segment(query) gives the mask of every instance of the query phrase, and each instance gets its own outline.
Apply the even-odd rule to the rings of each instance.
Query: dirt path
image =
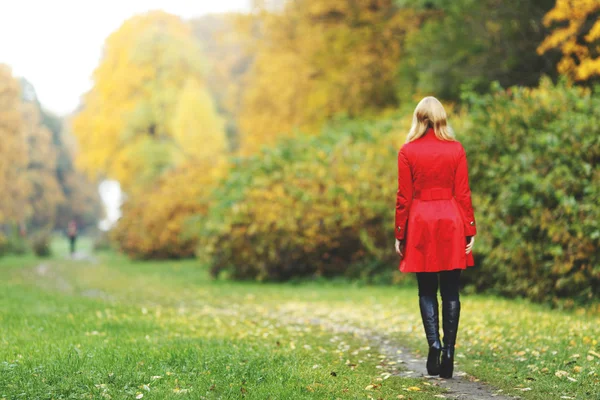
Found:
[[[444,379],[427,375],[425,364],[425,358],[417,358],[410,349],[399,344],[384,335],[365,329],[350,325],[339,324],[325,319],[315,318],[308,319],[294,317],[285,319],[292,323],[304,324],[308,322],[334,332],[343,333],[349,333],[367,340],[373,347],[377,348],[391,360],[401,364],[406,369],[394,373],[400,376],[427,379],[430,384],[444,388],[449,392],[435,397],[440,398],[468,400],[510,400],[519,399],[520,397],[503,395],[501,389],[496,389],[455,368],[453,379]],[[285,314],[281,315],[285,318]]]

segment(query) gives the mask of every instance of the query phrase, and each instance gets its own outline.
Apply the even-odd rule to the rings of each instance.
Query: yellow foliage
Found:
[[[78,159],[78,165],[91,175],[106,175],[119,181],[126,192],[131,193],[137,189],[146,187],[171,166],[199,156],[195,151],[206,147],[206,142],[218,136],[218,116],[203,87],[203,66],[200,51],[189,26],[178,17],[158,11],[132,17],[106,40],[104,55],[93,76],[95,86],[85,96],[82,109],[73,122],[73,130],[79,140],[81,155]],[[190,101],[195,105],[206,106],[207,110],[195,110],[203,116],[192,118],[189,111]],[[198,124],[184,127],[180,125],[187,122]],[[203,133],[210,133],[210,137],[203,137]],[[180,122],[174,121],[176,115]],[[184,142],[178,142],[183,136]]]
[[[188,163],[175,170],[163,175],[151,190],[135,195],[122,206],[123,215],[112,232],[112,239],[120,249],[131,257],[138,258],[170,258],[191,257],[195,252],[197,240],[195,235],[186,235],[186,225],[190,217],[203,217],[206,213],[215,182],[227,171],[225,162],[222,158],[217,160]]]
[[[600,62],[599,49],[597,43],[600,39],[600,19],[597,15],[600,11],[600,2],[596,0],[557,0],[555,7],[547,13],[544,19],[544,24],[549,28],[555,23],[559,24],[538,48],[538,53],[542,54],[552,49],[559,49],[564,56],[558,64],[558,71],[577,81],[585,81],[595,76],[600,76]]]
[[[173,136],[181,151],[179,153],[185,159],[211,159],[223,155],[227,150],[227,144],[225,134],[225,121],[217,113],[214,102],[207,89],[200,86],[196,80],[191,80],[186,83],[178,102],[173,120]],[[197,139],[201,137],[201,142]]]
[[[25,172],[28,162],[27,143],[23,132],[24,126],[21,113],[20,88],[9,67],[0,63],[0,224],[8,222],[22,222],[25,218],[27,209],[24,205],[29,192],[29,186],[25,176]]]
[[[385,251],[392,244],[393,238],[385,227],[393,216],[393,202],[396,188],[389,183],[397,179],[394,164],[405,130],[399,122],[387,120],[380,123],[351,121],[325,128],[321,134],[315,137],[308,135],[284,141],[277,147],[268,148],[256,155],[241,157],[223,182],[200,231],[199,255],[211,261],[213,275],[223,270],[238,278],[279,279],[312,274],[327,276],[348,272],[349,266],[369,256],[382,262],[389,262],[394,253]]]
[[[272,144],[281,134],[291,134],[296,127],[307,133],[315,133],[326,120],[339,113],[345,113],[351,116],[363,116],[396,104],[395,77],[401,53],[402,37],[421,25],[422,15],[420,11],[396,8],[391,0],[373,1],[327,0],[302,0],[287,3],[282,12],[263,11],[256,14],[256,26],[260,27],[260,37],[256,43],[256,58],[247,79],[238,123],[242,131],[241,150],[244,154],[252,153],[262,146]]]

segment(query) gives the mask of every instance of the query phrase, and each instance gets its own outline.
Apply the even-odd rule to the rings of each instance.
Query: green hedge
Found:
[[[393,248],[393,214],[394,210],[397,148],[404,134],[397,132],[394,119],[386,119],[378,122],[367,122],[342,120],[329,124],[319,136],[299,135],[295,138],[282,140],[277,147],[265,148],[257,155],[236,160],[229,174],[213,197],[217,202],[209,210],[207,219],[203,217],[198,254],[208,258],[214,275],[223,274],[238,279],[280,280],[303,276],[328,276],[341,275],[366,279],[382,271],[387,272],[387,281],[396,270]]]
[[[479,266],[466,274],[466,278],[479,290],[489,290],[506,295],[521,295],[539,301],[557,301],[563,297],[579,302],[589,301],[600,296],[600,94],[562,83],[555,86],[548,80],[543,80],[537,89],[513,88],[506,90],[495,88],[494,93],[484,96],[464,95],[469,107],[470,125],[465,133],[463,143],[467,150],[479,234],[475,256]]]
[[[466,284],[478,291],[489,291],[509,296],[523,296],[538,301],[567,303],[591,301],[600,294],[600,93],[543,80],[537,89],[495,87],[489,95],[465,94],[463,100],[469,111],[452,121],[467,152],[478,227],[475,255],[477,266],[464,274]],[[339,121],[330,125],[318,136],[299,136],[281,141],[276,147],[263,149],[260,154],[236,160],[232,169],[212,197],[214,201],[201,224],[198,254],[209,259],[214,276],[222,274],[235,279],[281,280],[302,276],[343,276],[371,280],[375,277],[388,282],[398,279],[397,259],[393,251],[393,219],[397,172],[396,155],[409,123],[391,118],[377,121]]]

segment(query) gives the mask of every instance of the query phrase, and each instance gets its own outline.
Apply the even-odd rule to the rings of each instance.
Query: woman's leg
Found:
[[[418,291],[419,297],[424,296],[432,296],[437,297],[438,285],[438,272],[417,272],[416,274],[418,286]]]
[[[460,269],[456,269],[454,270],[444,271],[440,272],[440,289],[442,300],[454,300],[459,301],[459,291],[460,277],[462,270]]]
[[[444,336],[443,339],[444,345],[442,351],[442,357],[440,369],[440,377],[451,378],[453,374],[453,365],[454,353],[460,314],[460,307],[459,288],[461,269],[440,272],[440,290],[442,298],[442,315]]]
[[[438,287],[438,272],[427,273],[417,273],[417,277],[419,292],[419,302],[422,320],[429,348],[428,358],[426,367],[429,375],[438,375],[440,366],[439,362],[439,358],[441,350],[441,346],[439,334],[439,317],[437,293]]]

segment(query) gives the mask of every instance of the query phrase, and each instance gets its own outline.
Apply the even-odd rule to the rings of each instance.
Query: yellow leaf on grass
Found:
[[[600,354],[592,350],[589,350],[588,353],[598,358],[600,358]]]
[[[411,386],[413,387],[409,387],[405,390],[412,391],[421,391],[421,388],[420,388],[416,386]]]

